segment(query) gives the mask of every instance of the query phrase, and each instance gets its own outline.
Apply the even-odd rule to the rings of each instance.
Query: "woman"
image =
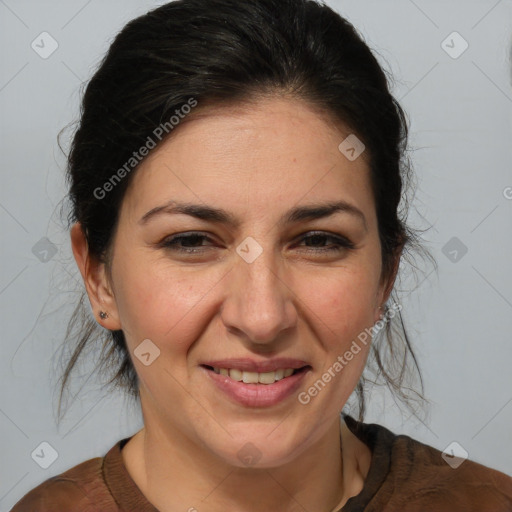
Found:
[[[400,306],[390,300],[402,253],[415,239],[398,211],[408,172],[403,158],[407,140],[406,116],[389,92],[384,72],[351,25],[326,6],[303,0],[184,0],[166,4],[130,22],[118,35],[84,93],[81,119],[69,156],[70,197],[73,205],[71,235],[72,247],[96,321],[108,332],[112,350],[124,356],[115,379],[140,396],[145,428],[114,445],[104,457],[93,458],[39,485],[14,506],[13,512],[34,510],[169,511],[392,511],[512,510],[512,479],[504,474],[395,434],[378,425],[368,425],[340,413],[354,389],[362,395],[362,374],[375,336],[399,314]],[[377,358],[391,385],[401,383],[398,377]],[[85,329],[77,354],[91,336]],[[390,338],[391,346],[399,351],[399,339]]]

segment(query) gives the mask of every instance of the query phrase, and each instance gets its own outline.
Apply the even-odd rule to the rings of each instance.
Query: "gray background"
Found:
[[[512,43],[512,2],[491,0],[353,0],[327,2],[353,22],[395,77],[394,92],[410,116],[412,156],[419,182],[410,221],[419,228],[434,226],[425,233],[425,242],[440,265],[437,272],[427,267],[401,299],[407,324],[423,368],[427,395],[432,404],[422,422],[399,410],[388,394],[375,391],[366,422],[377,422],[443,450],[455,440],[476,460],[512,475],[512,274],[510,267],[512,252],[512,103],[510,51]],[[90,365],[81,367],[83,389],[58,429],[55,422],[56,384],[55,357],[80,286],[59,212],[65,191],[63,176],[65,161],[56,144],[57,132],[77,117],[80,84],[89,78],[117,31],[129,20],[164,2],[79,0],[55,1],[0,0],[0,136],[1,163],[0,218],[2,232],[0,276],[0,306],[2,339],[0,421],[0,512],[5,511],[36,484],[89,458],[103,455],[117,440],[132,434],[142,426],[139,408],[130,407],[120,394],[105,394],[90,375]],[[45,30],[59,43],[56,51],[44,60],[30,45]],[[47,469],[42,469],[30,455],[43,442],[49,443],[59,455]],[[470,46],[460,57],[463,42],[456,36],[445,39],[456,30]]]

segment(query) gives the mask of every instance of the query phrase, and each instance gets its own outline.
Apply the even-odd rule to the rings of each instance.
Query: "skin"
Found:
[[[361,491],[372,458],[368,448],[350,433],[338,415],[360,378],[369,349],[368,343],[306,406],[298,402],[297,393],[275,406],[254,409],[233,402],[214,387],[198,364],[213,359],[247,357],[260,361],[271,357],[294,357],[312,365],[299,391],[307,390],[348,349],[359,333],[375,324],[395,278],[383,275],[376,214],[365,153],[351,162],[337,148],[350,132],[296,99],[264,98],[247,105],[199,108],[141,163],[125,195],[107,266],[90,256],[79,223],[71,229],[72,246],[94,312],[103,328],[123,329],[139,379],[144,426],[121,451],[128,471],[145,496],[160,510],[236,511],[333,511]],[[237,227],[201,220],[182,214],[160,214],[141,224],[140,219],[149,211],[172,200],[197,203],[227,210],[240,222]],[[281,224],[277,221],[292,207],[343,200],[360,209],[366,219],[342,211],[320,219]],[[194,230],[209,237],[192,243],[201,252],[191,255],[160,245],[163,239]],[[146,338],[160,349],[160,356],[146,367],[132,352]],[[251,264],[242,259],[235,249],[250,235],[264,250]],[[334,243],[331,238],[305,239],[313,230],[348,238],[355,246],[337,251],[321,251]],[[256,446],[262,458],[248,468],[236,454],[249,442]],[[99,319],[99,311],[108,311],[108,319]]]

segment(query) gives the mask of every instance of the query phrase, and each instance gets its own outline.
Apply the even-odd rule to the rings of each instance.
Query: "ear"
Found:
[[[394,285],[397,275],[402,251],[402,247],[401,247],[396,251],[392,270],[389,276],[382,279],[379,288],[377,295],[375,311],[374,322],[375,323],[379,320],[381,315],[384,311],[379,307],[384,305],[387,301],[390,295]]]
[[[90,255],[86,238],[80,223],[76,222],[72,227],[70,231],[72,249],[75,260],[82,276],[92,309],[97,322],[105,328],[111,330],[117,330],[121,329],[117,307],[111,284],[107,275],[105,263],[99,261],[97,257]],[[103,319],[100,316],[100,311],[107,313],[107,317]]]

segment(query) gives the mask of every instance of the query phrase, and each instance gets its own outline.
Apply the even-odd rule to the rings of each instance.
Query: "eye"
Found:
[[[201,242],[205,240],[211,240],[207,235],[199,232],[194,232],[190,233],[186,233],[173,236],[165,239],[161,242],[160,246],[174,251],[191,254],[202,253],[208,246],[201,245]]]
[[[302,237],[301,242],[306,242],[306,250],[302,251],[308,253],[324,253],[341,252],[345,250],[353,249],[355,246],[350,240],[345,237],[324,232],[312,232],[308,235]],[[203,245],[203,242],[208,241],[212,242],[212,239],[206,234],[199,232],[192,232],[175,235],[164,239],[159,245],[164,248],[174,251],[189,254],[196,254],[203,253],[210,248],[214,245]],[[331,242],[328,246],[325,242]]]
[[[305,252],[312,253],[341,252],[348,249],[349,250],[354,248],[355,246],[350,240],[344,237],[324,232],[312,232],[308,235],[303,237],[300,241],[305,241],[308,248]],[[325,242],[330,241],[330,245],[325,246]],[[308,249],[316,245],[321,247],[319,247]]]

